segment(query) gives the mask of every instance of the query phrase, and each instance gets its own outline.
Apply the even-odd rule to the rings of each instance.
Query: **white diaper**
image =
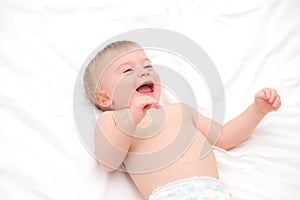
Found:
[[[153,191],[148,200],[231,200],[232,196],[225,188],[218,179],[212,177],[202,176],[200,177],[192,177],[179,180],[167,184],[159,187]]]

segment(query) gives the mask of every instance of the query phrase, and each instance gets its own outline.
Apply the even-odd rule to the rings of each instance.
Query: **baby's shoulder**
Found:
[[[108,123],[112,122],[113,118],[113,111],[104,111],[106,112],[102,112],[98,117],[98,123],[104,124],[102,123]]]

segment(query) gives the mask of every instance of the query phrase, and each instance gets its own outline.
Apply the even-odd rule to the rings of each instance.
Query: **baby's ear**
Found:
[[[106,109],[111,108],[112,104],[112,100],[108,94],[103,90],[99,90],[96,95],[95,99],[97,103],[97,104]]]

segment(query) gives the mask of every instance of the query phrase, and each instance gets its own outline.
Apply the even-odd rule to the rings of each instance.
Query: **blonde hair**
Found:
[[[83,81],[84,79],[84,85],[87,96],[96,107],[102,110],[106,109],[102,107],[96,101],[97,92],[101,87],[100,80],[101,74],[105,71],[106,67],[110,65],[113,61],[123,53],[127,52],[133,48],[142,48],[138,44],[132,41],[124,40],[120,41],[118,41],[111,43],[99,52],[96,55],[90,62],[86,68],[84,74]]]

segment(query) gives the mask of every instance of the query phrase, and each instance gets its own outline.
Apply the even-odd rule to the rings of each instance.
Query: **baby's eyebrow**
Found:
[[[121,64],[117,67],[117,72],[122,66],[127,65],[132,65],[132,63],[130,62],[126,62]],[[151,63],[151,61],[147,58],[146,57],[143,61],[143,62],[147,61]]]
[[[122,66],[127,65],[131,65],[131,63],[127,62],[120,64],[117,68],[117,72]]]

